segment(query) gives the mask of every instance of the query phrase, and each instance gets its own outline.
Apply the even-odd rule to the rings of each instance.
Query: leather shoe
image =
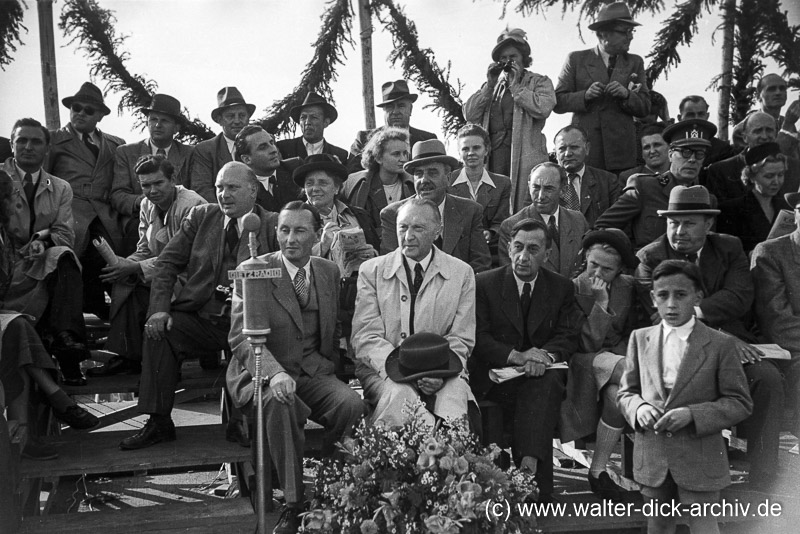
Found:
[[[23,458],[39,461],[58,459],[58,452],[52,445],[42,442],[30,435],[22,452]]]
[[[101,366],[93,368],[87,370],[87,376],[92,377],[102,377],[111,376],[119,374],[123,374],[132,375],[141,373],[141,363],[137,361],[128,359],[121,356],[113,356],[108,362]]]
[[[174,424],[169,417],[157,418],[151,416],[143,428],[135,434],[122,440],[119,445],[122,450],[133,450],[145,448],[161,442],[176,440],[176,434]]]
[[[615,483],[605,470],[598,477],[594,477],[590,471],[588,475],[588,479],[591,490],[597,497],[617,502],[624,502],[629,492]]]
[[[273,534],[297,534],[301,522],[299,516],[301,509],[293,506],[285,506],[273,531]]]
[[[98,418],[81,407],[77,405],[72,405],[62,412],[61,413],[54,411],[55,417],[61,421],[67,424],[74,429],[79,430],[90,430],[100,426],[100,421]]]
[[[246,434],[242,422],[233,419],[229,419],[226,429],[226,440],[230,442],[237,443],[243,447],[250,448],[251,444],[249,438]]]

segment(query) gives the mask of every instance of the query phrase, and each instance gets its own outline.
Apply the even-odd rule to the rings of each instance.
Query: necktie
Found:
[[[414,295],[418,294],[422,284],[424,276],[424,273],[421,264],[417,263],[415,266],[414,271],[413,289]]]
[[[34,186],[32,181],[32,177],[30,173],[25,173],[23,181],[23,187],[24,191],[29,207],[32,206],[34,194]]]
[[[614,56],[609,56],[608,66],[607,68],[607,72],[609,80],[611,79],[616,64],[617,58],[614,54]]]
[[[92,139],[90,134],[84,132],[83,137],[84,144],[88,147],[96,159],[99,155],[99,148]]]
[[[697,253],[691,253],[686,255],[686,260],[692,263],[697,263],[698,255]]]
[[[531,303],[531,284],[528,282],[524,282],[522,294],[520,297],[520,302],[522,314],[523,332],[523,337],[521,345],[521,350],[526,350],[532,346],[529,341],[528,330],[528,316]]]
[[[293,286],[301,308],[305,308],[308,303],[309,297],[309,292],[306,277],[305,269],[301,267],[298,271],[293,281]]]
[[[568,180],[566,185],[562,191],[561,204],[566,208],[580,212],[580,201],[576,190],[573,184],[578,175],[574,173],[570,173],[568,176]]]
[[[551,215],[547,224],[549,232],[550,232],[552,241],[556,246],[560,248],[560,239],[558,227],[555,222],[555,215]]]
[[[226,231],[226,235],[225,239],[226,245],[230,253],[235,254],[239,243],[239,238],[237,222],[237,218],[231,218],[227,226]]]
[[[166,151],[164,148],[158,148],[157,151],[156,155],[167,156]]]

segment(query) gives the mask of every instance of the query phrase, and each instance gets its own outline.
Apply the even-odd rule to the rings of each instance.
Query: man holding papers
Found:
[[[554,364],[566,361],[577,348],[578,330],[581,316],[575,301],[572,283],[568,279],[540,267],[546,262],[552,248],[552,239],[545,224],[541,220],[523,219],[512,228],[508,248],[511,264],[476,276],[476,345],[469,362],[472,389],[478,399],[487,399],[496,402],[513,415],[514,427],[512,450],[515,461],[520,467],[535,473],[540,492],[540,502],[550,501],[553,489],[552,442],[568,373],[563,369],[548,369]],[[489,369],[514,367],[524,372],[523,376],[495,385],[489,379]]]

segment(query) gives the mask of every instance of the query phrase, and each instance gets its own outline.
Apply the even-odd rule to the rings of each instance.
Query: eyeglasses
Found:
[[[707,154],[707,150],[701,149],[682,148],[680,149],[674,149],[679,152],[684,159],[690,159],[693,154],[696,160],[701,160],[705,158]]]
[[[636,31],[634,28],[629,28],[625,29],[609,29],[608,31],[628,36],[629,37],[633,37]]]
[[[73,103],[70,108],[72,112],[77,113],[84,112],[88,116],[94,115],[97,110],[90,106],[85,106],[81,104],[77,103]]]

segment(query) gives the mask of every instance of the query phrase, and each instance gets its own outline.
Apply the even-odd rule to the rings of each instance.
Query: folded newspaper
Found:
[[[787,360],[791,359],[791,353],[783,348],[776,344],[755,344],[754,347],[760,349],[764,354],[763,358],[776,359],[782,359]]]
[[[490,369],[489,376],[492,381],[498,384],[524,375],[525,373],[518,367],[507,367],[503,368]],[[559,362],[550,365],[546,368],[547,370],[558,369],[568,369],[567,363],[563,362]]]
[[[790,210],[782,209],[776,217],[770,232],[767,237],[767,239],[774,239],[792,233],[797,227],[794,218],[794,212]]]

